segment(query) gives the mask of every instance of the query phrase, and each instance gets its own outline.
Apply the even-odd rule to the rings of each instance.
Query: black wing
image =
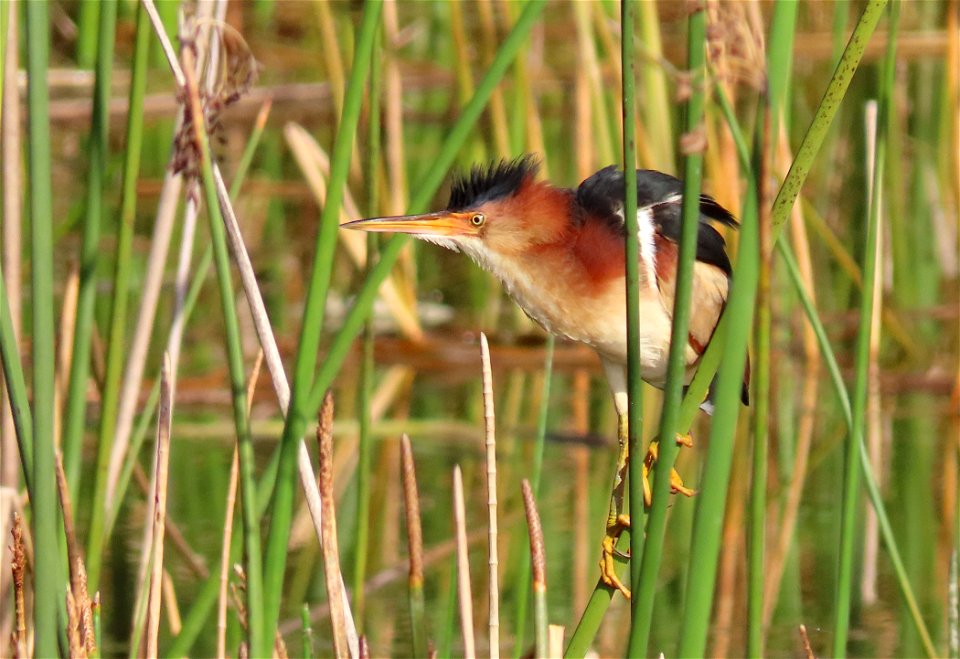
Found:
[[[673,241],[678,241],[680,234],[683,181],[675,177],[655,170],[637,170],[636,175],[637,182],[638,208],[649,210],[660,234]],[[622,212],[624,191],[623,173],[612,165],[599,171],[581,183],[577,191],[578,204],[590,215],[602,218],[616,226],[621,233],[625,231]],[[739,226],[733,215],[708,195],[702,194],[700,198],[700,218],[696,256],[697,260],[714,265],[730,276],[733,269],[726,253],[724,239],[710,224],[711,220],[733,227]]]

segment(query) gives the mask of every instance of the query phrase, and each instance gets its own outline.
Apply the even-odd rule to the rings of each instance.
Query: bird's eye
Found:
[[[471,222],[473,226],[478,227],[482,226],[485,221],[485,216],[481,213],[475,213],[471,218]]]

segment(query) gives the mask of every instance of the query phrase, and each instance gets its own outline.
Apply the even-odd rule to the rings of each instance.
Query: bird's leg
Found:
[[[618,441],[619,447],[617,463],[606,527],[606,531],[602,544],[602,557],[600,562],[601,578],[605,584],[617,589],[627,598],[631,597],[630,591],[616,575],[614,557],[617,552],[616,544],[623,530],[630,527],[630,516],[623,513],[624,488],[626,472],[629,461],[629,450],[627,426],[627,413],[618,413]]]
[[[651,442],[644,460],[644,464],[642,469],[644,502],[648,508],[652,502],[652,490],[649,481],[649,475],[659,455],[659,439],[655,439]],[[685,487],[682,479],[676,469],[671,468],[670,479],[671,493],[680,493],[689,497],[695,495],[695,490]],[[677,445],[692,447],[692,437],[689,433],[684,435],[676,434]]]

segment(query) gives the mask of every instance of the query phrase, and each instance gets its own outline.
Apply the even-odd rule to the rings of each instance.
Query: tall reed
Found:
[[[54,354],[53,232],[48,73],[49,60],[49,29],[48,4],[41,2],[28,2],[25,7],[28,128],[32,311],[31,331],[33,354],[33,490],[31,496],[33,538],[35,546],[42,549],[37,553],[34,575],[34,652],[37,657],[56,656],[58,639],[61,635],[57,615],[66,593],[57,533],[59,518],[56,493],[53,424],[54,414]]]
[[[751,399],[753,407],[753,458],[749,515],[748,574],[747,655],[761,657],[764,653],[764,581],[766,577],[767,489],[768,448],[771,400],[772,264],[772,239],[768,200],[764,186],[760,206],[759,247],[760,255],[757,296],[757,317],[754,338],[754,355],[751,378],[754,384]],[[773,146],[784,122],[797,11],[797,3],[779,2],[774,7],[768,43],[766,82],[767,88],[763,114],[765,125],[760,148],[761,182],[770,178]],[[740,134],[740,143],[744,167],[750,164]]]
[[[101,255],[100,237],[108,146],[109,122],[108,111],[114,54],[117,0],[106,0],[93,12],[89,6],[95,3],[87,0],[84,4],[86,14],[99,17],[99,24],[95,33],[91,25],[83,25],[84,39],[89,39],[90,34],[96,35],[96,64],[90,132],[87,145],[89,164],[80,263],[80,287],[78,297],[71,362],[61,441],[64,454],[65,472],[73,500],[78,501],[82,472],[80,468],[83,435],[86,423],[86,402],[91,352],[91,342],[97,281],[97,266]]]
[[[136,185],[139,173],[144,120],[142,109],[146,89],[148,60],[151,29],[148,14],[140,5],[137,12],[137,34],[135,44],[124,160],[120,212],[118,218],[114,273],[107,348],[105,380],[101,408],[92,510],[88,541],[89,577],[93,591],[98,587],[103,553],[107,482],[110,450],[113,444],[121,375],[125,356],[127,313],[132,266],[132,245],[137,198]]]
[[[265,633],[264,598],[262,582],[259,517],[255,502],[254,457],[248,417],[242,348],[230,267],[230,260],[211,158],[209,143],[195,72],[195,62],[190,45],[182,49],[183,71],[187,84],[189,111],[193,121],[191,127],[198,154],[202,181],[226,335],[226,345],[239,459],[241,491],[241,511],[245,562],[248,642],[251,650],[271,652],[273,647],[273,629]]]
[[[264,605],[265,616],[265,646],[253,646],[262,654],[270,653],[272,635],[279,615],[293,500],[296,454],[306,421],[319,406],[319,396],[313,397],[317,382],[314,378],[313,367],[319,347],[326,296],[328,290],[343,190],[347,178],[363,93],[369,72],[382,5],[381,0],[373,0],[365,5],[352,68],[332,156],[327,198],[321,219],[295,363],[290,405],[281,442],[279,468],[271,506],[271,522],[266,554]]]
[[[686,357],[693,285],[693,270],[697,247],[700,218],[700,196],[703,161],[703,149],[693,146],[685,153],[683,169],[683,196],[681,232],[678,249],[670,350],[658,438],[660,442],[659,455],[654,474],[652,502],[640,568],[633,571],[635,594],[632,602],[633,622],[628,649],[628,654],[644,654],[648,645],[653,615],[654,597],[661,560],[666,523],[667,502],[670,492],[670,475],[679,447],[676,438],[686,367]],[[703,120],[705,100],[706,9],[693,10],[688,18],[687,43],[687,64],[693,90],[687,103],[684,134],[680,141],[696,144],[698,135],[703,135]],[[631,473],[631,510],[634,503],[634,492],[640,489],[640,483],[635,482]],[[637,504],[642,506],[642,494],[637,493]]]
[[[635,24],[635,2],[623,0],[621,6],[622,129],[623,133],[622,151],[624,170],[624,213],[626,236],[625,240],[627,333],[627,384],[628,388],[627,437],[618,429],[621,454],[623,450],[622,442],[626,439],[629,461],[627,482],[629,487],[628,501],[632,524],[641,529],[644,523],[643,476],[643,461],[638,460],[642,449],[642,386],[639,301],[640,276],[639,221],[637,216],[636,153],[636,136],[635,77],[633,32]],[[630,556],[636,558],[642,556],[645,533],[633,533],[630,537]],[[635,590],[641,581],[641,560],[630,560],[630,587]],[[631,646],[636,636],[638,612],[635,599],[631,604]],[[612,502],[607,524],[616,521],[616,515],[620,513]],[[614,491],[613,498],[623,497]],[[623,478],[618,473],[614,479]]]
[[[21,466],[28,493],[33,493],[33,423],[26,383],[21,363],[5,281],[0,278],[0,356],[2,362],[6,392],[9,399],[12,418],[16,434]]]
[[[833,656],[846,657],[853,581],[853,549],[856,538],[857,509],[861,469],[859,460],[865,429],[868,374],[870,359],[870,343],[875,295],[874,287],[879,285],[877,279],[878,242],[886,150],[887,115],[889,111],[894,80],[894,68],[896,60],[896,40],[899,15],[899,2],[895,0],[890,6],[890,24],[875,126],[875,150],[864,247],[863,284],[856,348],[855,383],[851,397],[853,424],[848,435],[845,456],[837,594],[835,608]]]

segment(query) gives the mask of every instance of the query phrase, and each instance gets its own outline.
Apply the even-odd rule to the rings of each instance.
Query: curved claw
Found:
[[[671,469],[670,477],[671,493],[679,493],[685,495],[683,496],[691,497],[695,495],[696,491],[690,488],[684,486],[683,480],[675,469]]]
[[[602,543],[602,556],[599,563],[602,581],[607,585],[620,591],[627,599],[631,599],[631,593],[616,574],[614,556],[623,554],[616,550],[616,543],[623,530],[630,527],[630,516],[621,514],[617,516],[615,522],[607,527],[607,531]]]
[[[658,458],[659,452],[659,443],[655,441],[651,443],[644,461],[642,472],[644,503],[647,508],[652,504],[652,490],[649,481],[649,474]],[[676,469],[671,469],[670,478],[671,493],[675,494],[679,493],[690,498],[695,495],[696,491],[685,486],[683,481]],[[692,446],[692,438],[689,434],[683,435],[677,434],[677,444],[688,447]]]

